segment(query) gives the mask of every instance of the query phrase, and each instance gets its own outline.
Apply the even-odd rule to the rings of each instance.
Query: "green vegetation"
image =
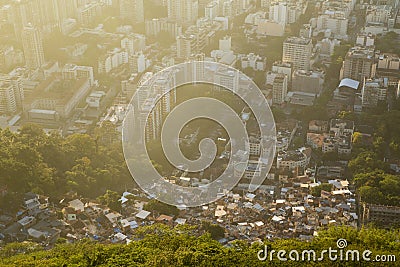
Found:
[[[166,204],[154,199],[151,199],[143,208],[146,210],[151,211],[155,211],[157,212],[161,215],[162,214],[173,216],[177,216],[179,214],[179,210],[174,206],[173,206]]]
[[[201,225],[201,229],[204,231],[208,233],[210,233],[211,237],[216,240],[223,238],[224,236],[225,231],[224,228],[217,224],[213,224],[207,221],[203,221]]]
[[[264,245],[257,243],[250,245],[242,241],[235,241],[230,248],[221,245],[208,234],[197,236],[193,235],[193,227],[182,226],[172,229],[163,225],[152,225],[154,226],[139,228],[133,236],[139,240],[126,245],[115,244],[111,245],[104,245],[85,240],[75,244],[59,244],[53,249],[49,251],[42,251],[32,243],[10,244],[0,251],[0,266],[7,266],[329,266],[354,266],[359,263],[340,261],[329,261],[326,253],[323,262],[298,261],[292,261],[282,262],[278,260],[275,253],[273,261],[258,261],[257,254],[260,250],[264,250]],[[363,229],[359,231],[349,227],[338,227],[323,231],[311,242],[302,242],[298,240],[277,240],[273,242],[268,241],[264,242],[269,251],[273,250],[278,251],[282,249],[289,251],[294,249],[300,252],[311,249],[315,250],[318,258],[323,249],[337,249],[336,241],[341,238],[348,240],[348,245],[343,251],[359,249],[361,258],[364,250],[369,250],[373,252],[369,258],[373,259],[377,255],[394,255],[399,258],[400,245],[398,241],[400,237],[399,231],[389,231],[374,229]],[[375,266],[373,262],[362,262],[363,266]],[[386,266],[395,266],[395,263],[386,263]]]
[[[353,156],[348,165],[349,169],[353,176],[353,180],[360,196],[362,200],[372,204],[396,205],[400,205],[400,199],[399,195],[400,189],[400,176],[391,174],[388,161],[398,159],[400,155],[400,111],[394,110],[380,113],[379,115],[368,113],[364,113],[359,115],[351,114],[341,114],[346,118],[354,119],[360,125],[369,125],[376,131],[368,141],[362,140],[361,134],[356,132],[353,137]]]
[[[61,48],[75,44],[75,40],[74,39],[64,35],[59,31],[55,31],[49,35],[44,41],[44,51],[46,51],[45,56],[47,61],[58,61],[61,63],[67,63],[68,61],[68,56],[66,52],[62,50],[61,49]]]
[[[381,51],[382,52],[391,53],[400,54],[399,37],[399,36],[396,32],[390,31],[392,32],[389,32],[383,36],[379,38],[377,38],[376,49]]]
[[[359,173],[354,177],[354,181],[359,190],[360,198],[369,203],[376,204],[382,204],[389,205],[400,206],[400,198],[399,194],[400,190],[400,178],[394,175],[388,174],[381,170],[374,170],[376,171],[365,173]]]
[[[98,197],[99,202],[104,205],[115,211],[120,211],[122,207],[121,208],[121,203],[119,200],[121,195],[116,192],[109,190],[107,190],[105,194],[102,196]]]
[[[311,193],[314,197],[321,197],[321,191],[323,190],[329,192],[332,190],[333,186],[330,184],[326,183],[322,183],[322,184],[316,187],[312,188]]]
[[[105,124],[104,128],[99,128],[96,132],[96,138],[89,135],[78,134],[62,138],[58,133],[45,134],[42,129],[34,125],[23,126],[19,133],[12,133],[8,129],[0,131],[0,149],[1,153],[0,162],[0,185],[8,190],[8,194],[0,198],[0,208],[7,210],[19,208],[15,203],[20,203],[24,193],[31,191],[40,194],[46,195],[57,200],[66,193],[72,190],[85,197],[94,198],[104,194],[107,189],[119,191],[128,186],[132,188],[133,182],[125,163],[120,142],[115,132],[111,133]]]

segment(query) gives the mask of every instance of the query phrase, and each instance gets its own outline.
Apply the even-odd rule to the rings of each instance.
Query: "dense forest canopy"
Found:
[[[132,188],[134,184],[124,160],[119,135],[115,130],[114,126],[105,124],[100,128],[96,129],[94,135],[76,134],[64,138],[56,133],[46,134],[40,127],[33,125],[24,126],[18,133],[13,133],[7,129],[0,131],[0,185],[7,190],[7,194],[0,198],[0,209],[18,208],[18,205],[10,205],[10,203],[20,203],[24,193],[31,191],[38,194],[44,194],[56,200],[60,198],[69,191],[73,191],[84,197],[95,198],[102,195],[108,190],[122,191],[124,187]]]
[[[113,244],[109,245],[100,244],[85,240],[75,244],[60,244],[50,251],[44,251],[31,243],[16,243],[10,244],[0,251],[0,265],[5,266],[317,266],[355,266],[361,263],[341,261],[330,261],[326,256],[323,262],[303,261],[291,261],[281,262],[275,257],[273,261],[260,261],[257,256],[258,252],[266,247],[270,250],[296,250],[300,252],[304,250],[315,250],[318,256],[323,249],[338,249],[336,241],[341,238],[346,239],[348,246],[342,250],[359,250],[360,254],[365,250],[372,251],[371,260],[377,255],[394,255],[398,260],[400,248],[400,231],[389,231],[374,229],[363,229],[359,231],[349,227],[337,227],[323,231],[311,242],[302,242],[298,240],[277,240],[273,242],[267,241],[263,244],[257,243],[250,245],[245,242],[240,241],[233,243],[230,247],[222,246],[208,234],[197,236],[193,235],[190,227],[182,226],[172,229],[164,225],[152,225],[154,226],[140,228],[135,234],[137,241],[133,241],[128,245]],[[377,263],[364,261],[362,266],[375,266]],[[388,262],[384,266],[396,266],[394,262]]]

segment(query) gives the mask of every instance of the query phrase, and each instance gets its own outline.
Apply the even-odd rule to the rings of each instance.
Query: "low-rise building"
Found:
[[[108,52],[104,55],[99,58],[98,63],[98,73],[108,73],[112,71],[114,69],[119,67],[120,66],[129,62],[129,58],[128,53],[127,51],[119,48],[115,48],[115,49]]]
[[[338,136],[347,134],[352,135],[354,132],[355,126],[353,121],[340,119],[332,119],[330,123],[330,130],[334,135]]]
[[[350,156],[352,147],[351,142],[351,135],[344,135],[346,136],[325,137],[322,144],[322,152],[325,153],[338,153],[339,156]]]
[[[251,68],[256,71],[264,71],[266,67],[266,58],[264,58],[258,55],[253,54],[255,53],[251,53],[247,55],[239,55],[239,59],[241,63],[241,67],[243,70],[247,68]]]
[[[322,89],[322,86],[324,82],[324,72],[296,70],[293,74],[292,83],[292,91],[310,93],[317,95],[319,95]]]
[[[29,114],[33,111],[39,111],[43,110],[47,112],[55,112],[62,118],[66,118],[70,117],[76,107],[81,101],[85,99],[91,88],[89,78],[81,78],[74,80],[66,81],[57,76],[53,76],[53,77],[42,82],[24,99],[24,109],[25,115],[28,119],[32,119]],[[41,123],[40,120],[35,122]]]
[[[310,132],[315,133],[327,133],[329,128],[329,124],[328,121],[316,120],[311,120],[309,123],[309,127],[308,127]]]
[[[307,132],[307,144],[313,148],[314,149],[322,149],[323,144],[324,142],[325,137],[326,139],[326,134],[322,134],[314,133],[309,132],[308,134]]]
[[[366,225],[370,223],[375,223],[388,228],[394,225],[398,225],[400,222],[400,207],[394,206],[390,206],[371,204],[363,202],[362,205],[362,211],[361,220],[360,220],[363,225]]]
[[[92,86],[95,84],[94,73],[93,67],[87,66],[81,66],[74,64],[67,64],[62,68],[61,72],[63,80],[75,80],[83,78],[85,78],[89,79],[90,85]]]
[[[239,178],[250,179],[250,180],[254,178],[255,177],[259,177],[261,174],[263,168],[266,168],[265,164],[257,160],[249,160],[247,163],[243,162],[236,163],[235,167],[234,168],[234,176]],[[243,176],[240,176],[241,173],[243,173]]]
[[[277,168],[280,169],[286,169],[293,170],[297,168],[305,168],[308,164],[309,163],[309,159],[303,152],[297,151],[288,151],[286,152],[282,152],[278,154],[277,159]]]

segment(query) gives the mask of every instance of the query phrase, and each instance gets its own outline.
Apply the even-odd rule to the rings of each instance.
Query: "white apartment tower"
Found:
[[[133,24],[140,23],[144,22],[144,0],[119,0],[120,2],[120,14],[121,18]]]
[[[223,38],[219,40],[219,50],[226,52],[230,52],[231,51],[232,41],[231,43],[231,38],[230,36],[227,36],[223,37]]]
[[[17,110],[17,103],[16,96],[13,85],[9,82],[0,82],[0,114],[12,114],[16,112]]]
[[[288,21],[288,7],[286,2],[276,2],[270,6],[269,13],[269,19],[279,24],[286,25]]]
[[[4,74],[0,74],[0,86],[3,85],[3,89],[9,86],[10,84],[12,91],[13,95],[9,94],[5,101],[10,103],[11,104],[7,104],[11,107],[13,106],[12,102],[15,102],[16,108],[18,110],[22,109],[23,102],[24,98],[23,79],[20,76],[16,75]],[[0,105],[3,104],[5,103],[0,103]],[[3,100],[5,100],[4,97]]]
[[[30,24],[23,29],[22,36],[22,41],[26,66],[26,67],[30,69],[37,69],[41,67],[45,62],[43,43],[42,37],[38,29],[34,27]]]
[[[312,51],[313,47],[311,39],[298,37],[288,37],[285,41],[283,45],[283,53],[282,62],[291,62],[294,69],[304,70],[308,71],[310,68],[310,60],[312,55]]]
[[[196,0],[168,0],[167,6],[168,8],[168,19],[172,20],[184,25],[188,25],[192,24],[197,21],[198,15],[198,1]]]

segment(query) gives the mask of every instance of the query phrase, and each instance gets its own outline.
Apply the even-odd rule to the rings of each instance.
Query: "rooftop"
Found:
[[[304,159],[305,158],[305,154],[299,151],[289,151],[287,152],[283,152],[278,155],[278,159],[282,160],[283,161],[299,161]]]
[[[343,78],[345,79],[342,79],[338,87],[338,88],[343,87],[347,87],[357,90],[360,83],[361,82],[347,78]]]
[[[32,103],[39,99],[50,99],[59,101],[59,104],[64,104],[68,102],[74,95],[84,84],[88,82],[88,78],[81,78],[74,80],[65,81],[56,76],[52,76],[39,84],[33,91],[33,92],[26,97],[25,102],[28,103]]]
[[[285,43],[290,43],[294,44],[307,45],[311,43],[311,39],[307,38],[291,36],[292,37],[288,37],[285,41]]]

